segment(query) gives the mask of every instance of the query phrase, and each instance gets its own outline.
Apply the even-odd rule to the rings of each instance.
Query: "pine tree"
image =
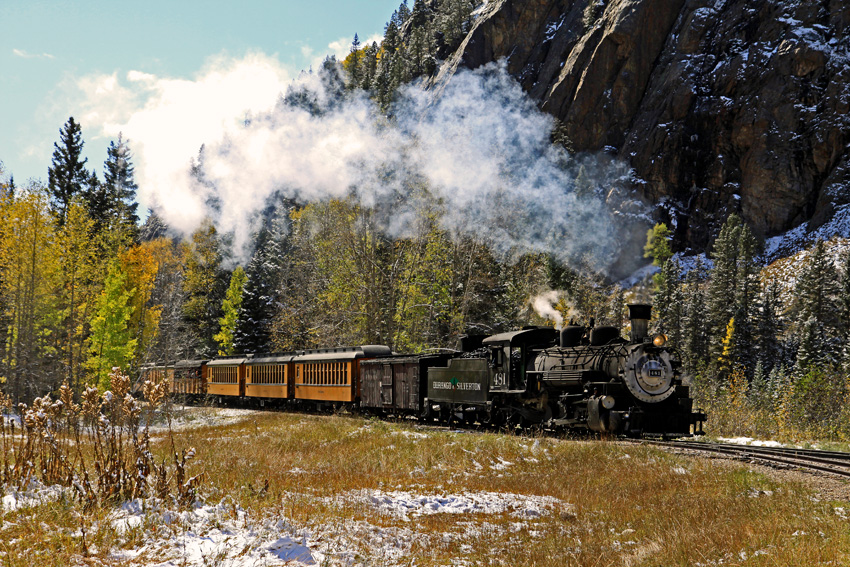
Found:
[[[360,50],[361,43],[357,33],[355,33],[351,46],[349,55],[346,59],[349,82],[348,81],[349,88],[356,88],[360,86],[362,82],[361,61],[362,54]]]
[[[750,390],[750,396],[752,405],[758,409],[767,410],[770,408],[770,391],[769,387],[768,376],[760,360],[756,365],[753,374]]]
[[[243,298],[243,292],[246,280],[246,274],[241,266],[237,266],[232,274],[227,292],[221,308],[222,316],[219,320],[220,326],[220,331],[213,337],[218,345],[218,354],[224,356],[234,354],[234,333]]]
[[[838,303],[839,332],[845,343],[850,343],[850,244],[843,249],[840,257],[838,267],[840,280],[837,293]]]
[[[386,56],[394,56],[401,43],[400,32],[400,27],[398,23],[399,18],[398,11],[395,11],[390,20],[386,25],[382,46]]]
[[[411,11],[407,4],[407,0],[403,0],[398,9],[394,14],[394,15],[398,29],[401,29],[402,25],[410,19],[411,15]]]
[[[827,255],[823,240],[818,240],[802,270],[795,291],[796,303],[793,310],[797,313],[798,322],[805,324],[812,316],[820,325],[826,325],[831,322],[835,309],[833,298],[837,279],[833,264]]]
[[[288,239],[289,233],[289,203],[281,202],[271,211],[263,229],[258,233],[256,250],[246,270],[247,281],[244,288],[242,304],[234,333],[234,344],[237,352],[268,352],[272,347],[272,322],[282,301],[281,293],[285,286],[284,280],[286,268],[287,257],[291,255]]]
[[[763,367],[765,374],[770,374],[777,363],[781,358],[782,351],[780,342],[778,338],[782,331],[781,322],[778,314],[779,302],[779,290],[775,282],[768,282],[764,287],[759,297],[754,326],[755,335],[754,339],[756,350],[758,354],[758,363]]]
[[[409,45],[407,49],[407,56],[409,69],[409,73],[412,77],[427,76],[431,76],[437,70],[436,51],[436,45],[429,24],[421,26],[413,26],[410,35]],[[417,6],[421,1],[417,0]]]
[[[703,282],[707,279],[705,266],[701,259],[698,259],[696,265],[688,273],[685,280],[684,293],[683,336],[682,340],[685,358],[688,371],[692,373],[697,371],[698,367],[708,359],[708,313]]]
[[[386,112],[389,106],[392,101],[393,93],[391,86],[391,59],[393,56],[386,50],[377,65],[375,76],[372,83],[372,87],[373,95],[381,110]]]
[[[609,297],[609,309],[607,319],[608,323],[623,331],[626,320],[626,308],[625,289],[618,284],[614,284],[614,291]]]
[[[361,69],[362,76],[360,82],[359,87],[366,91],[371,90],[376,75],[378,62],[379,48],[376,42],[372,42],[372,44],[367,46],[364,51]]]
[[[243,298],[234,330],[234,346],[238,352],[265,352],[269,350],[270,340],[270,323],[274,315],[275,291],[270,281],[273,277],[272,267],[268,265],[265,250],[258,250],[252,258],[247,270],[247,277],[243,294]]]
[[[346,86],[341,66],[334,56],[326,57],[318,71],[318,75],[322,86],[325,97],[325,104],[320,110],[321,114],[335,110],[345,99]]]
[[[835,301],[836,283],[837,279],[834,267],[826,252],[823,241],[819,240],[812,250],[810,255],[802,270],[795,289],[795,300],[792,310],[796,315],[795,320],[794,335],[799,343],[803,359],[800,364],[800,352],[798,351],[798,367],[806,369],[816,362],[824,361],[837,357],[838,353],[828,352],[829,340],[838,323],[836,313],[839,309]]]
[[[439,30],[442,35],[443,41],[446,47],[450,49],[455,47],[460,40],[465,36],[469,29],[473,4],[467,0],[443,0],[440,2],[439,17]]]
[[[88,217],[93,223],[93,234],[100,234],[107,231],[114,217],[108,187],[100,182],[94,174],[91,174],[88,179],[85,190],[82,194]]]
[[[683,299],[681,285],[681,266],[676,260],[671,258],[664,263],[660,276],[656,281],[657,289],[653,301],[656,317],[656,327],[658,332],[667,334],[674,344],[681,344],[683,315]]]
[[[800,343],[798,348],[796,361],[794,369],[794,375],[798,377],[805,375],[810,370],[811,370],[820,362],[822,354],[822,338],[820,326],[815,317],[811,316],[803,325],[800,331]]]
[[[87,158],[81,159],[83,144],[80,125],[72,117],[70,117],[60,132],[60,143],[54,143],[54,150],[51,166],[48,170],[48,188],[53,209],[60,227],[64,224],[66,214],[72,200],[76,196],[82,194],[90,180],[90,176],[85,168]]]
[[[739,217],[733,214],[727,220],[713,246],[713,257],[714,263],[708,288],[707,300],[710,322],[710,334],[712,339],[710,343],[711,357],[713,361],[718,360],[722,352],[722,343],[729,320],[735,316],[736,306],[733,295],[738,286],[736,281],[738,268],[737,263],[738,243],[742,223]]]
[[[781,365],[776,365],[769,375],[768,386],[773,407],[775,408],[780,405],[783,400],[787,397],[790,384],[789,374],[787,368]]]
[[[116,219],[120,228],[127,233],[134,242],[138,239],[138,225],[139,219],[137,213],[136,192],[138,188],[134,178],[134,167],[132,163],[132,154],[129,148],[128,142],[123,139],[123,135],[119,133],[118,141],[111,141],[107,153],[107,159],[104,165],[104,181],[103,185],[108,198],[108,207],[112,218]]]
[[[710,346],[712,362],[721,360],[724,348],[728,348],[732,364],[741,364],[750,375],[755,363],[754,359],[752,318],[757,290],[758,267],[756,261],[757,243],[748,226],[744,224],[738,216],[733,214],[727,219],[714,245],[714,267],[712,271],[708,292],[708,303],[711,341]],[[735,336],[727,337],[727,325],[731,318],[735,318]],[[729,343],[724,346],[728,338]]]
[[[734,342],[735,363],[742,366],[746,375],[751,377],[756,360],[754,321],[757,305],[756,299],[759,289],[759,267],[756,262],[757,250],[757,241],[747,225],[742,225],[738,241],[736,281],[737,285],[734,296],[735,306],[736,333]]]
[[[169,229],[165,222],[159,216],[155,210],[151,210],[147,218],[139,231],[139,237],[141,241],[150,241],[162,238],[166,236],[169,230]]]

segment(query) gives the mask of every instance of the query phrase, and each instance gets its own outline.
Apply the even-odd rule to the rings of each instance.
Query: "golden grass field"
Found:
[[[186,425],[173,432],[176,448],[194,447],[196,456],[188,465],[190,474],[204,473],[198,497],[217,511],[202,527],[173,519],[178,505],[149,499],[133,525],[116,523],[116,506],[101,505],[85,512],[76,499],[61,496],[36,505],[4,512],[0,526],[0,562],[4,565],[301,565],[287,556],[257,555],[270,538],[283,536],[309,550],[316,565],[566,565],[587,566],[618,565],[850,565],[850,503],[819,500],[805,484],[789,484],[750,470],[745,466],[669,454],[655,448],[610,442],[453,431],[344,416],[323,416],[269,412],[246,412],[241,418],[221,421],[200,418],[223,410],[202,407],[176,417]],[[216,549],[197,556],[168,544],[187,530],[199,538],[225,533]],[[153,451],[168,454],[172,446],[164,429],[153,430]],[[235,528],[257,537],[241,537]]]

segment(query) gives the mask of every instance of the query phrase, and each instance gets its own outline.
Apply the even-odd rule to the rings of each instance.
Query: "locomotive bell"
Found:
[[[651,305],[647,304],[628,304],[631,327],[631,342],[643,342],[648,334],[648,327],[651,316]]]

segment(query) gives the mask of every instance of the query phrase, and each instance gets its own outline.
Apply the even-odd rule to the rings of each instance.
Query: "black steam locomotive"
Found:
[[[705,414],[694,410],[687,379],[683,375],[679,358],[663,334],[650,338],[647,333],[651,310],[650,305],[629,305],[632,330],[630,341],[622,338],[617,328],[608,326],[567,326],[559,334],[552,328],[533,328],[481,338],[468,338],[460,353],[450,355],[392,356],[361,361],[361,407],[391,413],[417,413],[420,418],[485,424],[571,428],[630,435],[664,435],[681,436],[700,433]]]

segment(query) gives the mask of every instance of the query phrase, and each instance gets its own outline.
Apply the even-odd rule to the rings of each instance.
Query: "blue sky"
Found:
[[[5,175],[13,174],[19,186],[32,176],[46,180],[55,141],[64,122],[72,115],[82,124],[88,167],[101,174],[108,144],[118,132],[142,145],[134,149],[138,154],[148,133],[143,126],[188,113],[178,104],[165,109],[166,101],[193,100],[198,124],[204,122],[205,102],[210,101],[209,119],[213,121],[241,106],[258,111],[276,97],[277,92],[297,75],[330,53],[345,54],[355,32],[364,40],[378,37],[400,0],[373,0],[354,2],[338,0],[294,1],[146,0],[140,3],[115,1],[1,0],[0,17],[4,30],[0,37],[0,161],[4,162]],[[199,125],[195,137],[185,139],[185,147],[193,147],[204,136]],[[177,132],[177,126],[170,132],[177,137],[191,132]],[[191,121],[180,126],[186,130],[193,130]]]

